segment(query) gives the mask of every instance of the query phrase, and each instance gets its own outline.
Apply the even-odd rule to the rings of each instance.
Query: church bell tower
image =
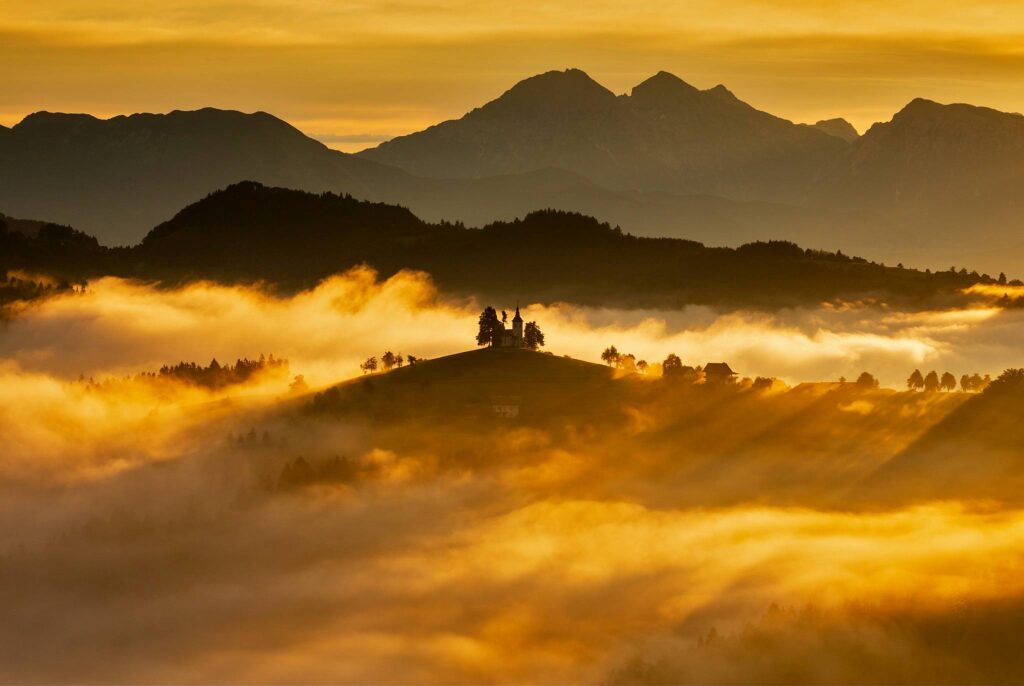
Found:
[[[518,302],[517,305],[515,315],[512,321],[513,336],[515,341],[514,345],[517,347],[524,347],[523,320],[520,313]]]

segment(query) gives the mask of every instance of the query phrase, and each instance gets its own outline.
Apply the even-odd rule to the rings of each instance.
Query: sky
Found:
[[[271,112],[334,147],[350,151],[457,116],[497,96],[519,80],[544,71],[578,66],[615,92],[623,92],[662,69],[704,89],[721,83],[755,106],[802,123],[841,115],[862,131],[876,121],[884,121],[914,97],[985,105],[1008,111],[1024,111],[1024,3],[1007,0],[971,2],[792,0],[568,2],[513,4],[491,0],[218,1],[184,0],[117,2],[110,0],[53,0],[46,3],[0,0],[0,124],[9,126],[37,110],[86,112],[105,117],[125,113],[214,107]]]

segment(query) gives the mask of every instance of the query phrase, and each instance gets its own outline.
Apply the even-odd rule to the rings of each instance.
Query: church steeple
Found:
[[[519,306],[517,301],[515,315],[512,321],[512,329],[516,347],[523,347],[524,343],[523,320],[521,316]]]

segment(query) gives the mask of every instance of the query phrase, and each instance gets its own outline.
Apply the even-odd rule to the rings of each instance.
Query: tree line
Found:
[[[930,392],[944,391],[949,392],[956,390],[957,386],[957,378],[949,372],[945,372],[940,376],[934,369],[924,376],[919,369],[915,369],[906,382],[907,390]],[[959,381],[960,389],[964,392],[979,392],[984,390],[993,382],[988,374],[982,376],[976,373],[972,375],[963,374]]]
[[[400,368],[406,365],[414,365],[426,359],[409,354],[404,356],[400,353],[394,353],[388,350],[381,355],[379,361],[376,356],[372,356],[366,359],[359,367],[365,375],[374,373],[379,369],[384,372],[388,372],[395,368]]]
[[[964,297],[962,290],[977,283],[1012,286],[1020,282],[959,269],[933,272],[886,266],[836,252],[805,249],[785,241],[756,242],[733,248],[713,248],[687,240],[633,236],[590,217],[570,212],[538,211],[513,222],[495,222],[479,229],[423,222],[403,208],[354,200],[350,197],[266,188],[254,183],[239,183],[194,203],[152,231],[138,247],[107,248],[68,227],[48,227],[33,238],[0,226],[0,269],[42,272],[69,279],[109,275],[161,280],[168,284],[205,278],[227,283],[265,281],[287,290],[308,288],[330,275],[361,264],[372,266],[385,278],[405,268],[429,272],[442,291],[475,293],[488,298],[526,297],[538,302],[559,301],[621,307],[673,307],[690,303],[774,307],[846,299],[869,293],[884,293],[886,302],[918,303],[935,295]]]
[[[993,383],[990,375],[970,374],[963,374],[958,381],[954,375],[947,371],[940,375],[934,370],[925,375],[916,368],[907,380],[906,385],[909,390],[926,392],[955,391],[958,385],[963,392],[982,392]],[[702,383],[705,379],[704,368],[699,365],[694,366],[684,365],[680,357],[674,353],[669,353],[660,365],[662,377],[688,383]],[[631,373],[645,374],[652,368],[645,359],[637,359],[635,355],[620,351],[612,344],[601,353],[601,360],[609,366]],[[879,388],[880,383],[874,375],[866,371],[861,373],[852,384],[859,388],[870,389]],[[751,384],[756,388],[770,388],[774,381],[771,377],[756,377]],[[1001,378],[1011,376],[1015,370],[1006,370]],[[848,383],[845,377],[840,377],[839,382],[842,386]]]
[[[205,367],[193,362],[180,362],[175,365],[165,365],[156,373],[144,373],[140,376],[169,378],[212,389],[243,383],[258,373],[271,370],[288,370],[288,360],[276,358],[271,353],[269,357],[261,354],[258,359],[239,358],[232,364],[221,365],[215,358]]]
[[[78,382],[84,384],[91,390],[100,390],[107,389],[118,383],[135,381],[148,382],[163,380],[170,380],[213,390],[244,383],[261,373],[271,371],[287,373],[289,366],[289,360],[261,354],[258,359],[239,358],[232,364],[221,365],[215,357],[206,367],[193,361],[162,366],[158,371],[144,371],[132,376],[97,380],[80,376]],[[303,392],[308,389],[303,375],[297,375],[288,387],[294,392]]]

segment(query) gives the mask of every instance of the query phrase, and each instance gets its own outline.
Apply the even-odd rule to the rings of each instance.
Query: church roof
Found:
[[[520,312],[518,305],[517,304],[515,315],[513,319],[513,322],[523,322]]]
[[[727,363],[722,362],[718,363],[707,363],[704,367],[705,374],[720,375],[734,375],[736,374]]]

